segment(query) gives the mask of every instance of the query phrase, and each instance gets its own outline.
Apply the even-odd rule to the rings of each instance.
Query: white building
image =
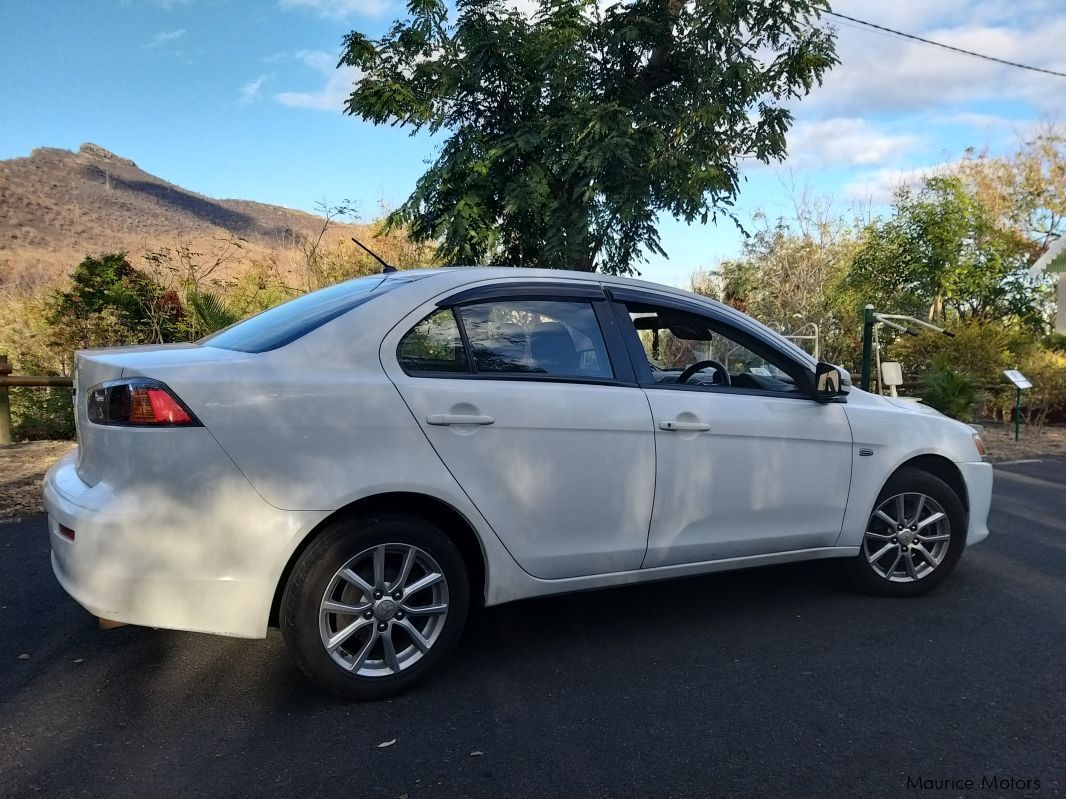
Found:
[[[1034,265],[1030,270],[1030,274],[1036,275],[1042,272],[1059,274],[1057,285],[1057,308],[1055,318],[1055,331],[1059,333],[1066,333],[1066,280],[1061,276],[1066,270],[1066,236],[1062,236],[1051,245],[1048,250]]]

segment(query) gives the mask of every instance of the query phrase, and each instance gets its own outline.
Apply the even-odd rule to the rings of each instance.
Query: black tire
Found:
[[[929,573],[909,582],[893,582],[877,571],[869,561],[865,536],[860,552],[853,560],[852,567],[853,577],[861,588],[876,595],[895,597],[910,597],[923,594],[940,584],[955,567],[964,549],[967,532],[967,515],[961,500],[951,487],[939,478],[927,472],[912,468],[903,468],[891,477],[879,495],[866,524],[866,531],[873,529],[875,511],[887,501],[901,494],[922,494],[930,498],[940,505],[946,517],[949,538],[943,559]],[[888,556],[891,561],[891,551]]]
[[[400,693],[429,675],[448,656],[461,635],[468,612],[470,591],[467,571],[461,555],[451,540],[437,527],[418,517],[400,513],[373,513],[337,521],[323,530],[301,556],[291,573],[281,602],[279,620],[283,638],[301,670],[317,684],[344,697],[359,700],[377,700]],[[362,675],[342,667],[327,650],[320,627],[320,615],[325,595],[340,570],[354,558],[380,545],[402,545],[419,549],[434,561],[444,578],[448,610],[430,648],[399,672],[380,676]],[[402,624],[403,612],[385,622],[393,636],[392,623]],[[346,623],[360,617],[354,616],[330,616],[327,625],[340,618]],[[404,630],[396,630],[401,642],[414,643]],[[374,609],[366,612],[377,613],[379,602],[369,602]],[[411,623],[424,623],[411,612]],[[379,621],[375,614],[370,627],[379,627]],[[374,630],[359,633],[368,639]]]

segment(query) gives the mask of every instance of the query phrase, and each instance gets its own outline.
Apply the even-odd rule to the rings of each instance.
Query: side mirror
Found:
[[[817,364],[815,375],[815,398],[821,401],[844,401],[851,388],[851,380],[850,375],[846,370],[828,363],[822,362]]]

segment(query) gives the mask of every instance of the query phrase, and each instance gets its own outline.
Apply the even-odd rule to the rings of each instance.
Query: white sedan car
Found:
[[[95,616],[116,622],[261,639],[275,623],[304,672],[327,688],[355,698],[379,698],[400,691],[438,666],[460,637],[471,602],[491,605],[536,596],[817,558],[844,558],[865,588],[894,597],[918,594],[941,582],[955,566],[965,546],[985,538],[993,472],[972,429],[915,403],[851,391],[846,372],[816,361],[783,337],[729,307],[686,292],[634,280],[548,270],[459,268],[399,272],[353,280],[295,299],[193,344],[86,351],[77,354],[75,388],[79,447],[49,471],[44,487],[55,576],[67,592]]]

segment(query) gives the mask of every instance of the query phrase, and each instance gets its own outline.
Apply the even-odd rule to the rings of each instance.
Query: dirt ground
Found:
[[[1015,443],[1013,425],[986,424],[983,431],[983,436],[988,452],[988,461],[997,462],[1054,457],[1066,457],[1066,427],[1060,426],[1045,427],[1042,431],[1028,430],[1023,426],[1020,431],[1020,441]]]
[[[0,519],[4,519],[42,512],[41,501],[41,484],[46,470],[60,457],[74,446],[73,442],[61,441],[36,441],[0,447]],[[984,425],[984,436],[990,461],[999,462],[1056,457],[1066,457],[1066,427],[1050,427],[1040,432],[1022,429],[1020,442],[1014,443],[1013,426]]]
[[[75,446],[71,441],[35,441],[0,447],[0,519],[42,512],[41,490],[44,474],[55,461]]]

